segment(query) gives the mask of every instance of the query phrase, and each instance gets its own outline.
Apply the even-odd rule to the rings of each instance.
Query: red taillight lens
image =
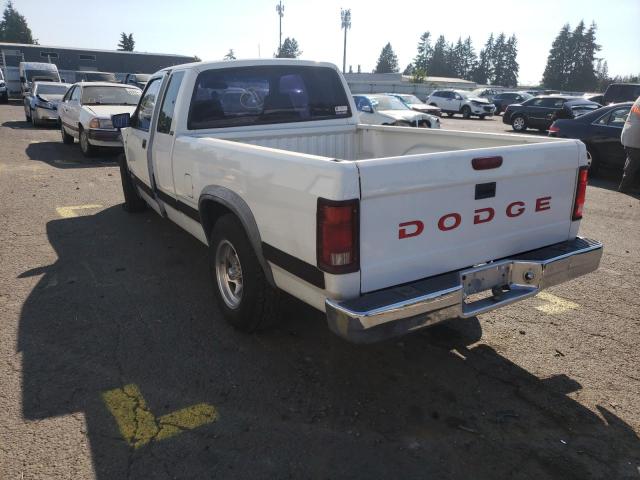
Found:
[[[554,133],[556,133],[560,131],[559,127],[558,127],[553,124],[552,124],[549,129],[549,132]]]
[[[358,199],[343,201],[335,201],[319,198],[317,209],[317,260],[319,268],[329,273],[338,274],[353,272],[359,270],[359,241],[358,237],[359,227],[359,203]]]
[[[492,157],[486,157],[476,158],[472,159],[472,165],[473,169],[478,170],[482,170],[498,168],[502,165],[504,159],[500,156],[496,156]]]
[[[583,215],[583,210],[586,197],[586,190],[588,179],[588,166],[584,166],[579,168],[578,175],[578,180],[576,192],[573,212],[572,219],[573,221],[580,220]]]

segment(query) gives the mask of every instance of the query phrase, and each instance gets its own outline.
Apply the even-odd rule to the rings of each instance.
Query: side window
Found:
[[[68,102],[76,87],[74,86],[72,86],[63,97],[62,102]]]
[[[78,101],[79,103],[80,98],[81,88],[76,86],[71,94],[70,99],[72,101]]]
[[[542,102],[546,99],[538,98],[532,102],[528,105],[536,107],[540,107],[544,106]]]
[[[175,104],[184,74],[184,71],[172,74],[168,86],[166,90],[161,109],[159,114],[157,132],[169,134],[171,131],[171,126],[174,115]]]
[[[149,131],[154,108],[157,99],[161,84],[162,78],[156,78],[149,83],[140,101],[133,118],[132,119],[131,126],[140,130]]]
[[[624,107],[626,108],[617,109],[612,112],[609,119],[608,124],[610,126],[619,127],[623,127],[629,114],[629,107]]]

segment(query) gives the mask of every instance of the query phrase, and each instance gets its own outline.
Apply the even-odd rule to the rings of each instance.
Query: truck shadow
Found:
[[[243,335],[226,326],[213,302],[205,247],[173,225],[149,213],[128,216],[117,206],[89,216],[49,221],[46,234],[58,257],[54,264],[22,273],[21,277],[42,276],[22,307],[17,347],[23,358],[22,405],[25,420],[40,420],[77,412],[84,414],[97,479],[130,478],[434,478],[633,478],[639,457],[639,438],[630,426],[602,406],[597,415],[566,395],[581,386],[563,375],[543,380],[509,361],[487,345],[476,343],[480,334],[478,320],[456,321],[402,339],[371,346],[353,346],[330,334],[320,313],[296,302],[287,301],[283,322],[276,330],[260,335]],[[162,439],[157,435],[132,447],[144,428],[135,413],[143,404],[156,418],[206,403],[216,409],[217,420],[180,428]],[[108,402],[108,392],[126,390],[140,392],[129,416]]]
[[[83,155],[78,144],[70,145],[66,145],[61,142],[49,141],[44,142],[30,143],[27,147],[25,152],[29,159],[43,162],[54,167],[62,169],[77,168],[91,168],[117,165],[117,156],[123,151],[120,149],[109,149],[105,148],[98,151],[97,157],[88,158]]]

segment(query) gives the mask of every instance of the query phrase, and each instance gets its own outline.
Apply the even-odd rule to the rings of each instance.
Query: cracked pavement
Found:
[[[122,196],[115,156],[84,160],[77,145],[63,146],[56,129],[34,129],[24,121],[19,104],[0,107],[0,479],[112,479],[237,478],[640,479],[640,384],[638,342],[640,338],[640,200],[615,192],[616,171],[591,181],[581,234],[604,241],[605,252],[599,272],[549,290],[552,295],[579,307],[548,314],[535,309],[545,301],[538,297],[474,319],[453,321],[397,340],[370,346],[349,345],[330,333],[321,314],[291,299],[278,326],[268,333],[246,336],[225,325],[213,301],[206,261],[207,249],[190,235],[151,212],[129,216],[120,207]],[[134,448],[123,435],[102,396],[128,384],[138,388],[154,421],[197,404],[214,406],[217,420]],[[62,219],[57,207],[104,205]],[[457,123],[445,118],[443,128],[475,128],[480,122]],[[505,130],[499,118],[482,122],[482,129]]]

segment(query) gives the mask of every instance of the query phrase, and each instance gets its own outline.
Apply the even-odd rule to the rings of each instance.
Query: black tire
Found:
[[[31,117],[30,113],[31,109],[29,107],[29,114],[28,114],[26,109],[25,111],[25,118],[27,122],[31,122]]]
[[[81,128],[79,132],[79,141],[82,152],[84,156],[89,158],[95,156],[97,148],[91,145],[88,140],[88,136],[85,130]]]
[[[118,160],[120,171],[124,198],[123,209],[130,213],[135,213],[144,211],[147,207],[146,202],[140,197],[129,172],[126,162],[126,158],[124,154],[121,154]]]
[[[34,127],[38,127],[40,123],[37,120],[34,115],[34,113],[32,109],[30,112],[30,117],[32,126]]]
[[[527,125],[526,120],[523,115],[516,115],[511,118],[511,124],[514,131],[521,132],[525,131],[527,129]]]
[[[480,116],[479,114],[479,119],[482,120],[484,120],[486,117],[486,115],[482,114]]]
[[[62,141],[65,145],[72,145],[74,142],[74,137],[66,132],[61,122],[60,125]]]
[[[590,178],[598,175],[600,168],[600,162],[597,156],[594,151],[592,147],[587,147],[587,154],[590,160],[588,175]]]
[[[8,104],[9,102],[8,95],[0,97],[0,103],[4,104]]]
[[[471,117],[471,111],[469,107],[465,105],[465,106],[462,107],[461,111],[463,118],[468,119]]]
[[[226,214],[217,220],[211,231],[209,246],[209,261],[214,293],[219,307],[226,321],[235,328],[246,333],[262,330],[274,323],[280,317],[280,292],[268,283],[261,265],[241,223],[234,214]],[[239,302],[234,309],[225,300],[218,278],[216,257],[219,249],[229,244],[232,246],[239,260],[242,282],[242,289]],[[224,278],[220,278],[220,282],[225,282]]]

